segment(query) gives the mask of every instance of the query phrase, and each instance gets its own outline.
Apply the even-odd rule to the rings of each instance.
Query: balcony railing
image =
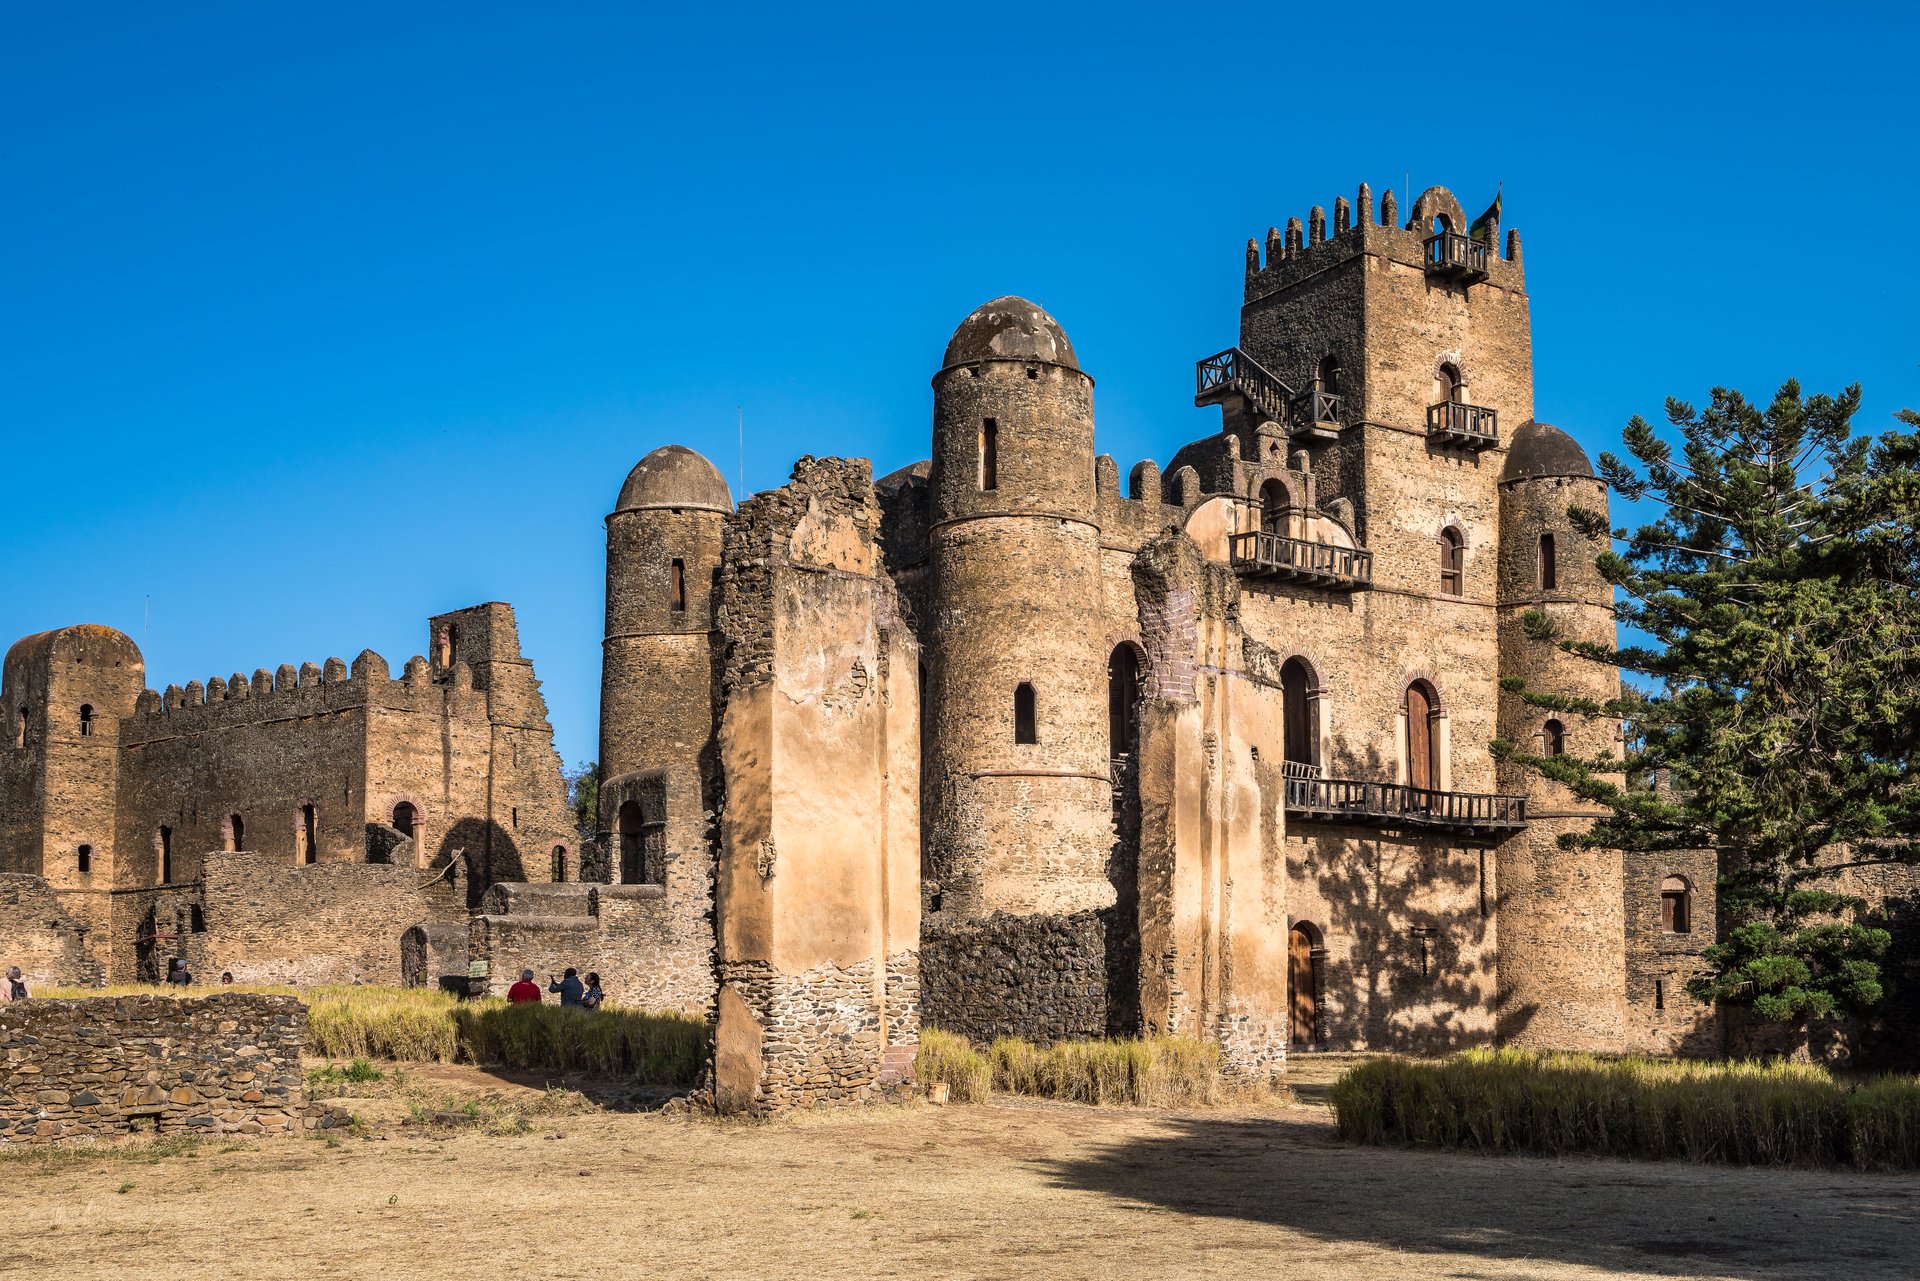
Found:
[[[1230,535],[1231,562],[1236,572],[1251,576],[1272,576],[1298,580],[1339,590],[1354,590],[1371,586],[1371,553],[1365,550],[1313,542],[1260,531]]]
[[[1507,832],[1527,826],[1526,799],[1522,796],[1444,791],[1394,784],[1285,776],[1285,807],[1289,818],[1310,821],[1454,831]]]
[[[1229,392],[1239,392],[1270,420],[1287,425],[1291,415],[1290,411],[1298,399],[1292,387],[1260,365],[1237,346],[1196,363],[1196,405],[1212,404]]]
[[[1451,401],[1431,405],[1427,412],[1428,439],[1473,449],[1487,448],[1498,444],[1497,415],[1494,409]]]
[[[1469,281],[1483,280],[1488,276],[1489,246],[1480,241],[1452,232],[1443,232],[1425,240],[1427,270],[1436,274],[1459,277]]]
[[[1321,435],[1338,432],[1341,424],[1342,398],[1337,394],[1325,391],[1316,387],[1300,395],[1294,403],[1292,427],[1295,431]]]

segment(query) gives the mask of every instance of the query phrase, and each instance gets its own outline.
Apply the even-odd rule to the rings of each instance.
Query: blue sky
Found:
[[[155,686],[375,648],[396,664],[425,647],[428,614],[488,599],[514,601],[569,762],[595,751],[604,517],[630,464],[666,441],[698,448],[753,490],[782,482],[797,453],[867,455],[881,473],[925,455],[932,375],[950,330],[977,303],[1009,291],[1036,298],[1063,322],[1097,384],[1099,446],[1126,467],[1213,429],[1218,413],[1192,408],[1192,361],[1234,342],[1244,240],[1357,186],[1449,185],[1475,213],[1504,181],[1506,221],[1525,237],[1539,409],[1597,452],[1630,416],[1723,383],[1764,396],[1790,375],[1818,390],[1865,382],[1864,428],[1920,400],[1920,264],[1907,233],[1920,210],[1911,80],[1920,27],[1893,6],[1586,7],[1387,6],[888,8],[838,15],[783,6],[339,5],[6,5],[0,35],[0,640],[78,620],[111,623],[141,642]]]

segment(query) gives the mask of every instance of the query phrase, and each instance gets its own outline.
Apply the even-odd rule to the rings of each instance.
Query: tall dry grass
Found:
[[[1488,1153],[1587,1154],[1754,1165],[1849,1166],[1862,1169],[1920,1169],[1920,1078],[1885,1076],[1845,1084],[1812,1064],[1713,1063],[1602,1057],[1510,1050],[1468,1052],[1436,1062],[1383,1057],[1360,1064],[1341,1077],[1330,1093],[1341,1137],[1360,1142],[1440,1146]]]
[[[921,1082],[945,1081],[955,1102],[984,1102],[992,1091],[1104,1106],[1178,1107],[1211,1105],[1246,1097],[1247,1089],[1226,1080],[1218,1045],[1190,1038],[1170,1037],[1056,1043],[1045,1047],[1017,1038],[998,1038],[983,1052],[955,1034],[929,1028],[922,1031],[916,1071]]]
[[[381,1059],[408,1062],[469,1062],[482,1065],[578,1072],[671,1087],[694,1085],[705,1065],[708,1034],[704,1021],[691,1016],[653,1013],[611,1005],[589,1012],[546,1003],[513,1007],[498,998],[463,1000],[437,989],[327,984],[303,989],[273,986],[173,987],[164,985],[46,990],[45,998],[154,995],[183,998],[238,991],[297,996],[309,1007],[308,1053],[334,1060]]]

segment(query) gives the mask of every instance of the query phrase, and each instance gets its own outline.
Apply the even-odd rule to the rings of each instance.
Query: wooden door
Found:
[[[1432,706],[1422,686],[1412,685],[1407,692],[1409,782],[1416,788],[1432,789],[1436,786],[1437,771],[1435,767],[1432,737]]]
[[[1289,985],[1291,997],[1292,1039],[1295,1044],[1306,1045],[1317,1041],[1317,1014],[1311,937],[1304,928],[1296,926],[1290,931],[1289,948]]]

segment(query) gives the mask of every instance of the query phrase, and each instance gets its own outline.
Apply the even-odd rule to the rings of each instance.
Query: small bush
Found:
[[[1489,1153],[1587,1154],[1763,1165],[1850,1166],[1863,1169],[1920,1169],[1920,1077],[1879,1077],[1848,1086],[1812,1065],[1685,1062],[1501,1050],[1471,1051],[1439,1062],[1381,1058],[1360,1064],[1341,1077],[1330,1094],[1341,1136],[1357,1142],[1442,1146]]]
[[[624,1078],[660,1086],[692,1086],[700,1076],[707,1061],[708,1029],[703,1020],[683,1015],[658,1015],[613,1006],[590,1011],[542,1003],[513,1006],[490,1000],[459,1004],[453,1013],[461,1054],[473,1062]]]
[[[360,1057],[343,1066],[329,1062],[321,1067],[309,1070],[306,1075],[309,1085],[325,1085],[373,1083],[386,1079],[388,1073],[377,1067],[367,1058]]]
[[[957,1103],[983,1103],[988,1097],[992,1073],[986,1056],[973,1049],[964,1038],[931,1027],[922,1029],[915,1061],[916,1079],[924,1085],[942,1082],[948,1085],[950,1100]]]

